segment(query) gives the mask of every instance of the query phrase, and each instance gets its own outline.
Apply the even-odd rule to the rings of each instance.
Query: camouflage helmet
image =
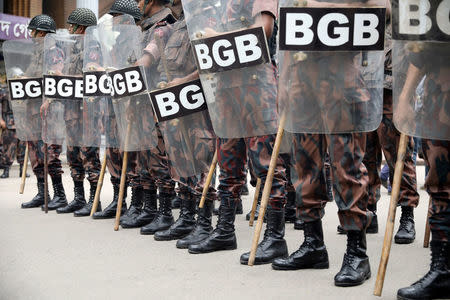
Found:
[[[116,0],[112,6],[109,11],[109,14],[127,14],[132,16],[135,20],[135,21],[139,21],[143,18],[142,13],[137,4],[134,0]]]
[[[67,20],[67,23],[72,24],[74,24],[88,27],[90,26],[97,25],[97,19],[93,11],[87,8],[77,8],[70,14]]]
[[[55,33],[56,31],[56,24],[52,17],[49,16],[44,14],[42,14],[34,17],[33,17],[28,26],[29,31],[30,30],[37,30],[46,32]]]

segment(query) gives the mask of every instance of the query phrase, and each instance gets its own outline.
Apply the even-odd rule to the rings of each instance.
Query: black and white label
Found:
[[[136,95],[146,91],[146,84],[144,75],[144,71],[141,67],[137,66],[118,70],[109,73],[111,80],[111,96],[115,99]]]
[[[158,122],[166,121],[178,118],[208,109],[200,80],[195,80],[190,82],[189,82],[169,88],[156,91],[150,93],[153,108],[157,118]]]
[[[8,83],[10,95],[10,101],[19,100],[34,99],[42,97],[42,78],[28,78],[26,79],[16,79],[8,80]]]
[[[83,72],[84,94],[85,97],[89,97],[93,96],[96,97],[107,96],[111,96],[112,90],[111,77],[106,72],[102,71],[94,71],[90,72]]]
[[[385,19],[385,8],[320,8],[298,7],[280,7],[280,31],[279,44],[280,50],[305,51],[375,51],[384,49]]]
[[[450,40],[450,0],[393,0],[392,5],[392,21],[393,39],[398,40],[423,40],[449,42]]]
[[[262,64],[270,61],[270,57],[265,33],[263,27],[257,27],[238,31],[208,38],[191,41],[192,43],[198,67],[199,73],[215,73]]]
[[[49,99],[77,100],[83,100],[83,78],[81,77],[70,76],[48,75],[44,75],[44,96]]]

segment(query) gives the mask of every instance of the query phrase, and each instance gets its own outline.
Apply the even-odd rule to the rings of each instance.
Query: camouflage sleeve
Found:
[[[169,25],[164,25],[166,26],[160,26],[155,28],[150,34],[149,38],[149,42],[145,48],[144,49],[144,53],[147,54],[151,55],[155,62],[159,61],[159,59],[161,56],[163,50],[170,36],[170,31],[171,29]]]
[[[253,6],[252,15],[255,16],[261,13],[268,13],[272,15],[276,20],[278,16],[278,1],[274,0],[255,0],[253,4]]]

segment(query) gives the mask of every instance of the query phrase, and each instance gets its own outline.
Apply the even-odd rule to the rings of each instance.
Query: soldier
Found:
[[[216,86],[209,96],[208,107],[216,134],[220,137],[217,144],[218,162],[220,168],[218,192],[220,201],[219,216],[217,226],[207,238],[189,246],[189,253],[196,254],[236,249],[237,245],[234,224],[237,207],[245,180],[245,168],[248,156],[257,177],[261,178],[263,187],[266,178],[273,147],[277,125],[276,98],[276,85],[275,70],[269,58],[267,62],[248,68],[216,73],[216,79],[211,83],[208,77],[214,78],[214,74],[204,74],[201,78],[204,86]],[[212,36],[220,33],[216,31],[230,31],[262,26],[268,40],[276,38],[273,32],[275,19],[277,15],[277,1],[205,1],[203,5],[195,1],[183,1],[185,13],[189,10],[190,15],[187,19],[188,27],[193,27],[195,31],[191,36],[205,34]],[[287,246],[284,237],[284,207],[286,200],[285,189],[286,179],[283,161],[279,158],[276,165],[267,216],[267,227],[263,240],[258,246],[255,263],[260,264],[269,263],[277,257],[287,255]],[[241,264],[248,264],[249,252],[240,257]],[[245,136],[245,138],[231,138]]]
[[[186,248],[190,245],[206,238],[212,229],[211,224],[212,212],[216,195],[214,187],[210,187],[204,207],[199,210],[197,221],[195,219],[196,205],[200,198],[205,182],[206,176],[204,172],[208,170],[215,148],[215,138],[207,111],[204,111],[176,119],[159,123],[168,155],[172,178],[178,182],[180,192],[178,194],[181,201],[179,218],[167,230],[157,231],[154,236],[155,240],[169,240],[180,239],[177,243],[177,248]],[[157,70],[160,75],[161,86],[165,87],[164,82],[168,81],[167,86],[174,86],[197,79],[198,75],[183,12],[179,21],[160,30],[160,34],[151,40],[144,51],[145,55],[151,56],[148,67],[154,64],[158,65]],[[163,54],[159,52],[165,43]],[[181,2],[173,4],[181,6]],[[190,152],[195,149],[195,153]]]
[[[325,156],[329,153],[333,181],[334,197],[339,209],[338,213],[341,225],[347,231],[347,247],[341,269],[334,279],[335,286],[352,286],[361,284],[370,277],[370,267],[366,249],[366,240],[365,229],[370,224],[371,213],[367,211],[368,196],[367,191],[368,177],[367,170],[362,161],[366,145],[366,135],[363,131],[370,131],[373,126],[377,126],[378,112],[381,116],[381,97],[372,98],[362,77],[361,66],[361,55],[359,51],[330,53],[314,52],[289,54],[286,50],[280,80],[286,80],[286,86],[280,86],[280,101],[287,99],[296,103],[289,102],[290,110],[285,112],[290,120],[288,126],[297,132],[312,132],[294,134],[294,164],[297,177],[294,182],[299,202],[300,217],[304,222],[304,241],[299,249],[286,258],[276,259],[271,266],[276,270],[291,270],[311,268],[329,268],[328,254],[324,243],[321,219],[325,213],[324,208],[329,198],[326,187],[326,179],[323,171]],[[384,1],[305,1],[307,7],[356,7],[376,5],[383,5]],[[374,72],[375,88],[381,91],[382,72]],[[381,54],[379,50],[372,55],[380,61],[377,68],[381,71]],[[372,115],[367,114],[367,107],[373,106],[378,109],[369,110]],[[297,109],[303,109],[303,115],[299,117]],[[313,132],[323,132],[328,134],[317,134]],[[289,5],[290,1],[284,1],[285,5]],[[322,114],[324,119],[316,118]],[[347,81],[347,77],[356,79]]]
[[[414,9],[399,5],[398,1],[393,1],[392,54],[393,76],[394,122],[397,129],[404,134],[422,138],[422,149],[425,161],[429,169],[425,182],[425,186],[431,199],[429,223],[431,231],[431,261],[430,268],[426,275],[408,287],[398,290],[397,299],[450,299],[450,141],[450,112],[449,108],[450,98],[450,90],[448,86],[450,79],[450,37],[449,33],[442,24],[442,20],[448,20],[447,12],[450,8],[449,1],[422,1],[417,4],[418,11],[424,12],[428,10],[435,12],[434,14],[422,14],[416,15]],[[423,95],[420,100],[421,106],[415,97],[416,88],[423,83]],[[415,30],[424,24],[431,24],[424,30]],[[404,10],[400,15],[400,9]]]
[[[170,227],[174,220],[172,215],[171,206],[172,200],[175,196],[174,188],[175,184],[171,179],[168,167],[167,155],[160,130],[156,128],[153,134],[157,139],[157,146],[151,150],[141,151],[137,153],[130,158],[130,163],[134,166],[133,171],[135,175],[130,178],[130,183],[133,193],[137,193],[142,196],[134,198],[138,201],[132,201],[129,211],[133,210],[121,219],[121,224],[123,228],[130,228],[141,227],[141,234],[153,234],[157,231],[164,230]],[[143,19],[139,25],[142,29],[144,33],[144,37],[143,46],[145,47],[151,41],[156,30],[162,29],[169,24],[173,24],[176,20],[172,14],[170,9],[164,6],[170,1],[162,0],[142,0],[137,4],[143,13]],[[148,78],[152,78],[157,77],[150,74],[154,73],[157,74],[157,65],[152,65],[152,67],[147,69]],[[158,212],[156,206],[157,192],[156,187],[160,191],[158,196],[160,205]],[[150,86],[156,87],[156,83],[150,82]],[[144,202],[144,206],[141,210],[142,202]],[[148,118],[153,118],[149,114]]]
[[[116,214],[118,199],[119,197],[121,170],[123,163],[123,152],[117,148],[107,147],[106,152],[107,166],[108,170],[111,175],[111,182],[113,186],[114,193],[113,200],[104,210],[94,213],[93,218],[96,219],[101,219],[114,218]],[[142,19],[142,13],[135,1],[131,0],[116,0],[110,8],[109,13],[114,17],[127,14],[133,17],[136,23]],[[143,198],[150,198],[146,195],[143,195],[142,187],[137,187],[133,191],[130,206],[128,210],[126,208],[126,203],[124,202],[121,213],[122,215],[121,220],[131,215],[138,215],[142,210],[142,206]],[[128,163],[127,180],[126,184],[128,186],[133,175],[133,171],[134,167],[132,163]],[[113,47],[119,47],[123,43],[127,43],[127,38],[119,34]],[[117,124],[117,120],[113,117],[109,126],[111,128],[116,128]],[[129,161],[133,162],[136,159],[132,159],[137,155],[134,151],[129,154]],[[113,129],[109,134],[116,135],[118,130]],[[150,222],[149,217],[152,217],[147,215],[147,219],[144,219],[145,222]],[[125,188],[124,201],[125,201],[127,193]],[[113,140],[116,137],[106,137]]]
[[[80,216],[85,215],[85,211],[91,207],[93,202],[97,186],[100,170],[99,151],[99,147],[83,147],[75,146],[72,140],[76,139],[78,125],[82,118],[78,101],[65,101],[65,107],[64,118],[66,123],[67,139],[68,146],[67,149],[67,156],[72,178],[74,182],[74,200],[67,205],[57,209],[57,213],[70,213],[74,212],[74,216],[79,216],[77,211],[80,211]],[[69,16],[67,20],[70,34],[83,35],[87,27],[98,24],[95,14],[90,10],[85,8],[76,8]],[[82,75],[83,59],[83,48],[82,43],[77,41],[72,47],[72,57],[69,57],[70,63],[64,65],[63,74],[78,75]],[[86,204],[83,182],[86,172],[90,183],[90,191],[89,202]]]
[[[36,134],[30,134],[30,138],[27,142],[29,149],[29,157],[33,172],[37,178],[38,193],[32,200],[21,205],[22,208],[35,208],[44,205],[44,143],[41,138],[41,119],[39,115],[39,108],[42,102],[37,102],[33,99],[27,107],[29,115],[27,117],[32,124],[26,124],[36,132]],[[56,33],[56,23],[49,15],[39,15],[32,18],[28,26],[35,43],[30,64],[24,74],[28,77],[42,77],[43,51],[43,37],[50,33]],[[66,205],[67,203],[61,175],[63,173],[59,156],[61,152],[61,145],[54,145],[48,145],[48,169],[52,180],[54,193],[53,198],[48,205],[48,210],[56,209],[62,205]]]
[[[3,156],[1,156],[1,163],[4,167],[3,173],[0,178],[9,178],[9,170],[14,160],[15,155],[20,166],[20,174],[22,174],[22,170],[24,161],[25,149],[25,142],[18,140],[16,133],[13,112],[8,99],[7,93],[5,88],[0,87],[0,126],[3,130],[0,138],[2,141],[4,151],[3,152]]]
[[[367,167],[369,176],[369,183],[368,187],[369,199],[368,209],[375,213],[372,221],[366,231],[368,233],[378,233],[378,225],[376,213],[377,202],[380,197],[380,171],[382,159],[381,149],[389,167],[389,178],[393,178],[393,174],[397,157],[397,151],[400,139],[400,133],[395,127],[393,121],[392,78],[392,27],[389,13],[387,19],[385,45],[385,74],[383,104],[383,116],[381,124],[376,131],[367,134],[367,138],[366,153],[364,157],[363,164]],[[408,143],[405,155],[404,166],[400,187],[399,202],[402,211],[399,228],[394,238],[395,243],[400,244],[408,244],[413,242],[415,238],[414,213],[414,208],[417,207],[419,200],[419,195],[417,191],[415,164],[413,160],[413,138],[408,136]],[[337,232],[345,233],[340,226]]]

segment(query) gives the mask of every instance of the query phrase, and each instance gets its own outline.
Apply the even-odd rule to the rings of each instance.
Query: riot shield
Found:
[[[83,103],[83,65],[84,35],[70,35],[64,32],[55,34],[49,34],[45,36],[44,51],[44,86],[45,112],[43,134],[44,143],[53,144],[61,144],[65,139],[68,146],[83,146],[83,114],[85,110]]]
[[[161,53],[159,58],[148,68],[153,79],[158,73],[160,82],[153,88],[150,94],[156,118],[163,136],[165,147],[169,160],[170,170],[173,178],[193,176],[208,172],[215,150],[215,137],[207,109],[206,100],[200,80],[196,79],[197,70],[185,22],[179,21],[164,30],[157,31],[144,50],[144,55],[150,55],[155,58]]]
[[[277,131],[278,119],[276,101],[276,87],[275,70],[271,63],[266,35],[263,27],[261,12],[268,9],[261,6],[262,1],[235,1],[207,0],[203,1],[183,0],[183,7],[195,58],[203,87],[206,97],[210,116],[216,135],[223,138],[235,138],[273,134]]]
[[[17,137],[23,141],[35,141],[41,139],[41,129],[42,127],[40,115],[40,109],[42,102],[42,71],[44,42],[44,38],[34,38],[26,40],[17,40],[5,41],[3,45],[3,51],[10,95],[11,105],[13,111],[15,122]]]
[[[100,25],[102,32],[111,32],[107,35],[114,37],[112,43],[102,43],[104,64],[112,83],[112,102],[117,123],[120,149],[126,151],[138,151],[151,149],[156,146],[157,138],[154,133],[155,123],[153,117],[153,112],[148,93],[147,82],[144,68],[140,66],[138,60],[142,54],[142,33],[139,27],[134,25],[115,24],[104,26]]]
[[[83,64],[83,84],[84,90],[83,105],[82,142],[83,146],[96,147],[104,146],[117,148],[119,144],[116,120],[112,103],[111,92],[110,79],[104,67],[103,54],[102,52],[105,48],[101,46],[102,41],[105,41],[105,37],[108,32],[101,31],[99,26],[91,26],[86,29],[84,40],[85,46]]]
[[[341,133],[374,131],[379,125],[382,118],[384,63],[384,43],[385,7],[366,7],[363,1],[354,0],[334,1],[320,1],[313,3],[319,7],[308,6],[304,7],[299,6],[301,1],[281,0],[279,18],[280,27],[279,40],[279,74],[278,97],[280,113],[286,117],[285,130],[294,133]],[[351,8],[341,6],[351,4]]]
[[[448,26],[446,31],[444,24],[448,24],[448,13],[450,6],[449,1],[423,1],[407,4],[411,1],[393,1],[392,5],[393,9],[393,72],[394,124],[399,131],[407,135],[430,139],[445,140],[450,140],[450,36]],[[418,93],[417,89],[424,90]]]

